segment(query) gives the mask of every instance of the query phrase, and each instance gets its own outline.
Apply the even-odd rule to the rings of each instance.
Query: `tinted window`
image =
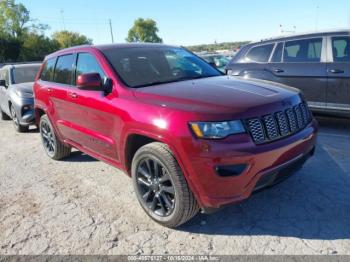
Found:
[[[58,83],[67,84],[72,84],[72,73],[74,61],[74,56],[72,55],[66,55],[58,57],[55,69],[54,78],[54,82]]]
[[[40,79],[44,81],[52,81],[54,72],[54,68],[56,60],[56,58],[51,58],[46,61],[43,68]]]
[[[103,50],[103,52],[125,84],[131,87],[140,87],[179,81],[217,76],[221,76],[220,72],[198,57],[182,48],[165,47],[144,47],[118,48]]]
[[[281,42],[282,43],[278,43],[274,51],[274,53],[272,57],[271,62],[276,63],[281,62],[282,58],[283,47],[283,43]]]
[[[335,62],[350,62],[350,37],[333,37],[332,40],[333,60]]]
[[[9,86],[9,78],[8,69],[4,69],[0,71],[0,78],[1,80],[5,80],[7,86],[8,84]]]
[[[245,57],[244,62],[258,62],[262,63],[264,62],[268,62],[270,55],[274,46],[274,44],[270,44],[266,45],[258,46],[252,48]]]
[[[102,79],[106,76],[105,75],[103,71],[93,55],[86,53],[80,53],[78,56],[77,66],[76,73],[76,77],[77,77],[82,74],[93,73],[99,73]]]
[[[34,82],[36,76],[38,72],[40,67],[39,65],[34,65],[36,66],[27,66],[14,68],[12,71],[13,79],[14,84],[25,83],[30,82]]]
[[[312,39],[308,39],[292,41],[289,41],[285,43],[284,53],[283,60],[285,62],[320,62],[322,45],[322,38],[314,38]]]

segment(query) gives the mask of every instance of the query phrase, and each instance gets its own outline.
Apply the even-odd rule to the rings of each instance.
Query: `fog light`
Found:
[[[237,165],[233,165],[217,166],[215,169],[216,173],[220,176],[224,177],[237,176],[241,175],[246,168],[248,166],[245,164],[235,164]]]

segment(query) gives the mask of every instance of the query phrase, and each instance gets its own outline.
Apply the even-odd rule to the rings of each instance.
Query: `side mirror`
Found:
[[[3,79],[1,79],[0,82],[0,86],[2,86],[6,87],[6,81]]]
[[[103,91],[102,84],[102,80],[99,74],[97,73],[86,73],[88,74],[83,74],[78,76],[77,79],[76,84],[78,88],[82,90],[99,91]]]
[[[209,62],[209,63],[212,67],[217,68],[217,66],[215,62]]]

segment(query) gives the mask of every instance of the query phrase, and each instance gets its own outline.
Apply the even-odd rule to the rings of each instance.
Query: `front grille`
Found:
[[[283,111],[272,113],[259,118],[248,119],[246,122],[253,140],[257,144],[261,144],[269,142],[290,135],[299,131],[305,127],[311,120],[311,114],[306,103],[301,103],[291,108],[289,108]]]

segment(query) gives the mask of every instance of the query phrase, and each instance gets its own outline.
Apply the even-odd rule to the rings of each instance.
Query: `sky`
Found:
[[[350,28],[350,0],[296,0],[292,1],[260,0],[239,1],[235,0],[44,0],[17,0],[25,5],[30,12],[31,17],[50,26],[50,30],[45,33],[49,35],[58,30],[67,30],[79,32],[93,39],[94,44],[100,44],[111,43],[111,37],[108,20],[111,19],[114,37],[114,42],[124,42],[128,32],[136,18],[151,18],[156,21],[159,29],[159,34],[164,43],[178,45],[210,44],[216,42],[247,41],[254,41],[280,35],[280,24],[284,31],[308,32],[343,28]]]

